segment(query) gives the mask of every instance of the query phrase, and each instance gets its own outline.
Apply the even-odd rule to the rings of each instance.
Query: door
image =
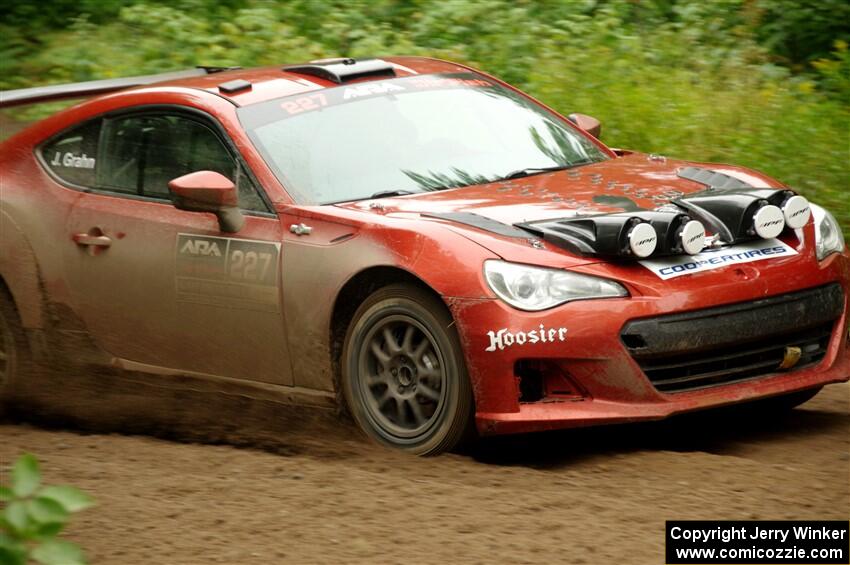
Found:
[[[103,119],[94,173],[94,189],[81,194],[69,217],[66,228],[69,235],[64,253],[66,278],[75,309],[95,341],[111,355],[146,370],[171,370],[290,385],[292,380],[281,306],[281,225],[246,172],[243,164],[211,123],[192,115],[158,112]],[[167,185],[170,180],[196,170],[214,170],[230,178],[238,186],[245,224],[236,234],[222,233],[214,214],[180,211],[171,205]]]

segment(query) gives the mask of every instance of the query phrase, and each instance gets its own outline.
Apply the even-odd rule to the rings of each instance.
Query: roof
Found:
[[[244,106],[285,96],[339,86],[338,82],[312,74],[287,70],[282,66],[232,70],[158,83],[157,86],[178,86],[203,89],[228,99],[240,106]],[[467,71],[465,67],[449,62],[419,57],[386,57],[381,59],[390,64],[398,77],[422,74]],[[223,91],[219,85],[238,80],[247,81],[251,87],[231,92]],[[355,83],[386,79],[386,75],[378,75],[354,78],[345,82]]]
[[[4,107],[62,99],[88,97],[114,92],[127,91],[134,87],[148,86],[161,87],[180,87],[206,90],[230,100],[238,107],[285,96],[337,86],[343,84],[379,80],[388,76],[400,77],[420,74],[464,71],[464,67],[448,62],[418,57],[392,57],[383,59],[327,59],[296,65],[244,69],[237,67],[198,67],[193,69],[150,75],[98,80],[68,84],[59,84],[14,90],[0,91],[0,107]]]

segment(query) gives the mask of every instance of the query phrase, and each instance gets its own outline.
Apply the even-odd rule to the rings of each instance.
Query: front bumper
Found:
[[[715,273],[702,278],[698,284],[680,284],[660,294],[634,294],[631,298],[579,301],[540,313],[518,311],[498,300],[448,299],[465,351],[468,370],[476,397],[476,425],[484,435],[529,432],[591,425],[662,419],[671,415],[789,393],[850,379],[850,336],[848,332],[848,276],[850,260],[846,254],[832,257],[819,269],[800,276],[763,277],[745,281]],[[830,287],[839,291],[819,354],[797,368],[783,370],[767,368],[755,375],[742,373],[741,378],[672,392],[653,384],[641,367],[641,359],[623,343],[622,332],[634,321],[687,312],[697,312],[732,304],[746,304],[757,300]],[[520,401],[520,385],[516,370],[517,362],[543,362],[555,367],[575,385],[573,394],[547,394],[530,402]],[[766,334],[782,332],[794,325],[785,320],[763,319]],[[786,304],[771,312],[784,312],[784,316],[800,315]],[[705,323],[705,336],[716,334],[723,327]]]

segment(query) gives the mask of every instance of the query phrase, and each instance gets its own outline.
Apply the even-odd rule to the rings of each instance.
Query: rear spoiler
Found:
[[[0,91],[0,108],[58,100],[84,97],[107,93],[133,87],[186,78],[198,77],[219,72],[238,69],[241,67],[218,67],[200,66],[193,69],[150,75],[99,80],[65,84],[61,84],[12,90]]]

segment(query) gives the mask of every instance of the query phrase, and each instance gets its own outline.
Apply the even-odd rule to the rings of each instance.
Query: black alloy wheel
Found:
[[[360,427],[371,437],[385,444],[421,455],[432,455],[454,448],[470,430],[472,421],[472,394],[459,341],[450,316],[444,304],[425,290],[410,285],[393,285],[377,291],[364,302],[357,311],[347,333],[343,354],[343,388],[350,412]]]

